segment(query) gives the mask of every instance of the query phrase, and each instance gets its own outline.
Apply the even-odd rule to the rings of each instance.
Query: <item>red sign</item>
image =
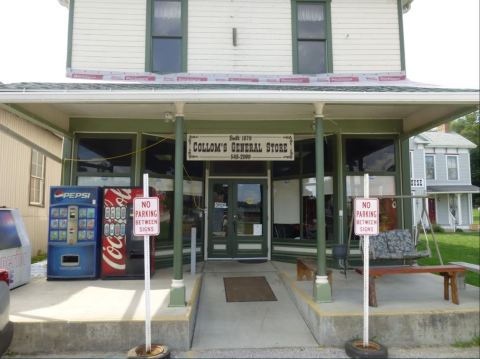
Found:
[[[379,232],[379,202],[377,198],[355,198],[354,207],[354,213],[355,235],[362,235],[366,236],[377,235]]]

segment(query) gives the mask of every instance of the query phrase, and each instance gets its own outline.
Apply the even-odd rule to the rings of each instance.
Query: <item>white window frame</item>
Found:
[[[425,179],[428,180],[435,180],[436,178],[436,158],[435,154],[426,154],[425,157]],[[427,175],[427,157],[433,157],[433,178],[428,178]]]
[[[414,170],[413,159],[414,151],[412,150],[409,151],[410,167],[410,177],[413,178],[414,178]]]
[[[45,190],[46,156],[42,153],[32,148],[31,153],[30,170],[29,193],[29,205],[35,206],[44,207],[45,203],[44,198]],[[41,167],[40,173],[33,173],[32,169],[34,164]],[[38,186],[39,186],[34,188],[33,186]],[[38,196],[35,195],[38,194]]]
[[[447,180],[450,181],[457,181],[460,179],[459,174],[459,160],[458,155],[446,155],[446,168]],[[453,157],[456,158],[456,166],[457,178],[455,179],[450,179],[449,172],[448,159],[449,157]]]

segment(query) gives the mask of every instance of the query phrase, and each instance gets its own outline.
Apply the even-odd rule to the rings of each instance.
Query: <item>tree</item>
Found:
[[[470,156],[472,180],[472,185],[480,186],[480,118],[480,114],[478,110],[465,116],[455,120],[450,123],[450,129],[466,138],[478,146],[470,151]],[[476,205],[480,205],[480,197],[478,194],[474,196]]]

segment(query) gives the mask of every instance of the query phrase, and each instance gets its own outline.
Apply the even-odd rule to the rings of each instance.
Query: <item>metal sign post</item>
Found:
[[[369,241],[370,235],[377,235],[379,231],[379,203],[378,199],[369,199],[369,174],[364,174],[364,198],[355,198],[354,209],[355,233],[357,235],[363,235],[363,277],[364,281],[363,304],[363,314],[364,318],[363,335],[363,344],[364,348],[368,348],[369,338],[369,255]]]
[[[134,236],[144,236],[144,268],[145,300],[145,349],[147,353],[151,353],[151,325],[150,302],[150,236],[155,236],[159,234],[160,230],[160,222],[159,199],[156,197],[149,197],[149,179],[148,174],[144,174],[143,179],[143,197],[139,198],[139,197],[134,198]]]
[[[149,236],[145,234],[144,239],[144,267],[145,289],[145,322],[146,350],[147,353],[151,352],[151,326],[150,303],[150,251]],[[143,187],[144,197],[149,197],[149,178],[148,174],[143,174]]]

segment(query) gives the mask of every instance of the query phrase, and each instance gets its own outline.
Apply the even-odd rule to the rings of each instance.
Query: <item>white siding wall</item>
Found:
[[[77,69],[124,71],[141,72],[145,71],[146,0],[76,0],[74,13],[72,47],[72,68]]]
[[[290,0],[189,0],[188,47],[188,72],[247,73],[261,73],[292,74],[292,60],[291,9]],[[232,28],[237,28],[237,47],[232,46]]]
[[[353,0],[332,0],[331,6],[332,10],[332,37],[334,73],[397,71],[401,71],[398,15],[397,8],[397,0],[367,0],[363,1]]]
[[[47,247],[49,192],[49,186],[60,185],[61,175],[61,164],[47,157],[45,168],[45,207],[29,206],[29,199],[31,148],[24,144],[0,131],[0,206],[19,208],[26,226],[32,248],[32,254],[36,256],[38,249],[46,253]],[[5,126],[59,157],[61,157],[62,145],[62,140],[49,132],[39,128],[5,111],[0,110],[0,124]]]
[[[292,74],[292,35],[291,0],[188,0],[188,72],[197,73],[207,72],[226,73]],[[73,27],[72,68],[89,70],[144,71],[146,18],[146,0],[76,0]],[[334,73],[401,71],[397,0],[332,0],[332,38]],[[237,28],[238,44],[235,48],[232,44],[232,28]]]

